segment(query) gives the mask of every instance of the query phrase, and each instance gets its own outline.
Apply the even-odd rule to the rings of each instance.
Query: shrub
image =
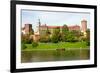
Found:
[[[28,35],[22,35],[21,39],[22,43],[29,44],[31,44],[33,40],[29,37],[31,36],[27,34]]]
[[[54,34],[51,39],[51,42],[54,43],[58,43],[59,41],[59,37],[58,36]]]
[[[32,47],[37,47],[38,45],[38,43],[36,42],[32,42]]]
[[[86,45],[89,46],[90,46],[90,41],[86,41]]]
[[[40,42],[45,43],[52,41],[50,40],[52,39],[48,36],[43,36],[40,38]]]
[[[27,47],[23,42],[21,45],[21,49],[23,49],[27,48]]]
[[[62,28],[61,40],[64,42],[68,41],[67,40],[67,38],[66,38],[69,32],[69,31],[68,27],[65,23]]]
[[[60,28],[58,26],[57,28],[53,30],[53,33],[51,38],[51,42],[56,43],[57,43],[61,40],[60,36],[61,38],[60,33]]]
[[[26,40],[27,45],[28,44],[31,44],[32,43],[32,39],[30,39]]]
[[[66,41],[69,42],[78,42],[79,41],[79,37],[77,37],[77,34],[76,36],[75,31],[69,31],[66,37]]]

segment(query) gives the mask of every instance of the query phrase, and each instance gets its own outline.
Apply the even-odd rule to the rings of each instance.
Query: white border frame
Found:
[[[77,8],[63,7],[57,7],[47,6],[43,6],[29,5],[21,5],[17,4],[16,7],[16,69],[30,68],[34,68],[47,67],[63,66],[67,66],[80,65],[94,64],[94,9],[89,9],[81,8]],[[21,14],[21,9],[25,9],[38,10],[47,10],[51,11],[49,10],[54,11],[64,11],[79,12],[89,12],[90,14],[90,34],[91,32],[90,39],[91,43],[90,44],[90,60],[86,60],[72,61],[63,61],[49,62],[40,62],[26,63],[21,63],[21,18],[20,14],[21,16],[20,12]]]

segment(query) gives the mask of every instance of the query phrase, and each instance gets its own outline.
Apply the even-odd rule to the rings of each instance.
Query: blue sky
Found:
[[[35,30],[36,30],[36,26],[38,26],[38,19],[40,19],[41,23],[41,24],[45,24],[53,26],[58,26],[56,25],[63,26],[65,24],[69,25],[67,26],[77,25],[81,26],[81,20],[86,19],[87,21],[87,26],[89,29],[90,25],[90,14],[88,13],[83,13],[79,12],[81,13],[71,12],[59,12],[45,11],[41,11],[27,10],[23,10],[21,11],[22,21],[22,26],[23,28],[24,24],[28,23],[32,24],[33,27],[31,27]]]

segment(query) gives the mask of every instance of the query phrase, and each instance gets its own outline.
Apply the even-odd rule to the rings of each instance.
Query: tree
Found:
[[[71,31],[69,31],[67,36],[66,37],[68,42],[77,42],[78,40],[76,34],[75,36],[75,32]]]
[[[28,34],[24,34],[26,35],[22,35],[21,40],[21,42],[27,44],[31,44],[33,40],[31,38],[30,40],[30,35]]]
[[[87,46],[90,46],[90,29],[87,29],[86,34],[86,40]]]
[[[53,30],[53,32],[51,40],[53,43],[58,43],[60,40],[60,28],[57,28]]]
[[[68,27],[65,23],[62,28],[62,33],[65,33],[65,35],[67,31],[69,31]]]
[[[40,42],[46,43],[51,41],[51,39],[49,35],[46,36],[46,35],[40,37]]]
[[[32,29],[31,28],[28,34],[23,34],[22,32],[21,37],[21,41],[22,43],[31,44],[33,40],[33,37],[30,36],[34,34],[34,30]]]
[[[81,31],[73,30],[72,33],[74,36],[76,41],[80,41],[81,33]]]
[[[68,34],[69,30],[67,25],[64,24],[62,28],[62,33],[61,37],[62,41],[66,42],[67,40],[67,38],[66,38]]]
[[[23,43],[22,42],[21,47],[22,50],[27,48],[27,46]]]
[[[32,43],[32,47],[37,47],[38,45],[38,43],[33,41]]]
[[[51,40],[50,36],[51,32],[47,29],[46,31],[46,35],[45,38],[47,42],[50,42]]]

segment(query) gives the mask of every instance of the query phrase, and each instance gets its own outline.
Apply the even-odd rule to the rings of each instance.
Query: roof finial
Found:
[[[41,23],[39,18],[38,21],[39,26],[41,26]]]

